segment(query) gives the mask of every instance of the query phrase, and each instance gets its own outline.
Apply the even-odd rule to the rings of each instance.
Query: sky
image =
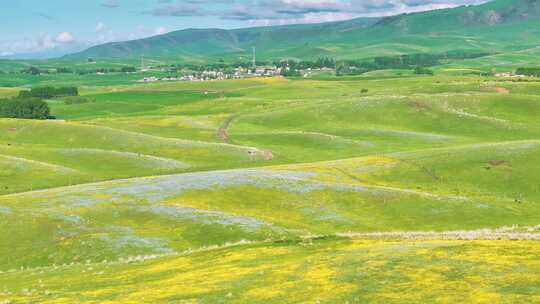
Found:
[[[15,0],[0,0],[0,58],[26,57],[32,58],[60,56],[67,53],[79,51],[94,45],[115,41],[132,40],[188,28],[223,28],[227,29],[245,27],[300,23],[312,23],[343,20],[359,17],[384,16],[486,2],[486,0],[211,0]]]

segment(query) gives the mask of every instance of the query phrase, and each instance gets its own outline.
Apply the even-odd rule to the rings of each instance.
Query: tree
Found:
[[[414,70],[414,74],[421,75],[434,75],[434,72],[432,70],[422,67],[416,67]]]
[[[6,99],[0,100],[0,117],[14,118],[33,119],[46,119],[50,118],[50,111],[49,107],[47,103],[39,99],[35,98],[27,98],[15,97],[17,98]]]
[[[301,72],[298,70],[294,69],[290,69],[288,70],[284,69],[281,73],[282,76],[287,77],[298,77],[302,76]]]
[[[56,97],[74,96],[78,96],[78,87],[62,87],[58,88],[50,87],[39,87],[37,88],[33,88],[29,91],[19,91],[19,97],[28,98],[50,99]]]
[[[136,68],[131,66],[125,66],[127,67],[122,67],[121,70],[122,73],[132,73],[136,72]]]
[[[349,76],[360,75],[370,70],[352,61],[341,61],[337,63],[336,64],[336,69],[335,67],[336,75],[337,76]]]
[[[56,72],[60,74],[70,74],[74,72],[69,68],[64,67],[60,67],[56,69]]]
[[[32,66],[22,71],[22,73],[34,75],[38,75],[42,73],[41,72],[40,69],[37,68]]]
[[[531,76],[540,77],[540,68],[536,67],[521,67],[516,70],[516,74],[519,75]]]

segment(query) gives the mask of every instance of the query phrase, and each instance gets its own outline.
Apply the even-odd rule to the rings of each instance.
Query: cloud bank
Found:
[[[384,16],[454,7],[464,5],[483,3],[487,0],[255,0],[251,1],[246,0],[160,0],[155,8],[143,13],[158,16],[181,17],[194,17],[201,16],[214,17],[227,20],[243,21],[252,24],[281,24],[305,22],[318,22],[342,20],[357,17]]]
[[[185,20],[204,20],[204,27],[213,27],[213,24],[227,24],[234,27],[302,23],[314,23],[344,20],[359,17],[384,16],[483,3],[488,0],[140,0],[136,1],[116,0],[100,0],[95,2],[96,13],[107,12],[110,18],[104,20],[104,16],[96,15],[96,23],[84,25],[86,30],[79,24],[65,24],[64,28],[47,31],[46,27],[31,36],[21,36],[8,41],[0,39],[0,58],[15,54],[54,51],[66,53],[80,50],[93,45],[115,41],[141,38],[166,33],[171,29],[175,29],[176,19],[189,18]],[[143,19],[155,25],[148,27],[144,22],[132,25],[131,30],[122,29],[118,30],[109,24],[111,14],[130,21]],[[42,23],[58,24],[61,19],[61,11],[36,11],[31,14]]]

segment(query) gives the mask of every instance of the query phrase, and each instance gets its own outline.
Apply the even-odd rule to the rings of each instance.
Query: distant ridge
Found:
[[[252,46],[257,47],[259,59],[279,59],[290,58],[309,59],[325,56],[340,58],[365,58],[383,55],[391,55],[409,53],[436,53],[459,49],[467,49],[493,52],[526,49],[540,44],[540,0],[496,0],[477,6],[467,6],[379,18],[359,18],[346,21],[314,24],[261,27],[230,30],[218,29],[186,29],[144,39],[122,42],[109,43],[92,47],[82,52],[65,56],[69,58],[134,58],[142,55],[159,58],[172,58],[189,61],[203,61],[223,59],[231,61],[247,59]]]

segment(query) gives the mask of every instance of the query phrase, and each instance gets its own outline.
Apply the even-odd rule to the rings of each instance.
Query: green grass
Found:
[[[317,303],[368,303],[372,302],[401,303],[466,302],[470,303],[523,302],[534,303],[538,301],[539,262],[534,256],[539,247],[538,242],[516,241],[414,241],[339,240],[327,241],[323,240],[303,243],[248,245],[217,249],[141,262],[111,262],[92,264],[78,263],[72,266],[61,266],[56,268],[17,271],[5,274],[0,279],[3,288],[0,295],[15,302],[66,303],[76,302],[83,303],[105,302],[110,303]],[[88,281],[97,282],[89,286]]]
[[[96,102],[72,105],[58,102],[51,103],[52,110],[58,118],[71,120],[78,119],[86,119],[94,117],[104,117],[134,115],[141,115],[141,113],[158,113],[168,106],[182,107],[190,103],[198,102],[201,103],[206,100],[211,100],[220,97],[219,93],[213,92],[184,91],[164,92],[138,92],[125,92],[88,95],[88,97],[95,98]]]
[[[66,105],[61,99],[48,101],[57,120],[43,121],[0,119],[0,245],[0,270],[0,303],[124,302],[233,303],[375,303],[522,302],[538,295],[538,260],[534,254],[538,246],[540,158],[540,83],[467,76],[401,77],[391,72],[358,77],[298,79],[268,78],[196,83],[176,82],[103,86],[89,81],[80,93],[96,102]],[[0,89],[2,96],[15,95],[18,88]],[[396,233],[388,238],[378,233]]]

